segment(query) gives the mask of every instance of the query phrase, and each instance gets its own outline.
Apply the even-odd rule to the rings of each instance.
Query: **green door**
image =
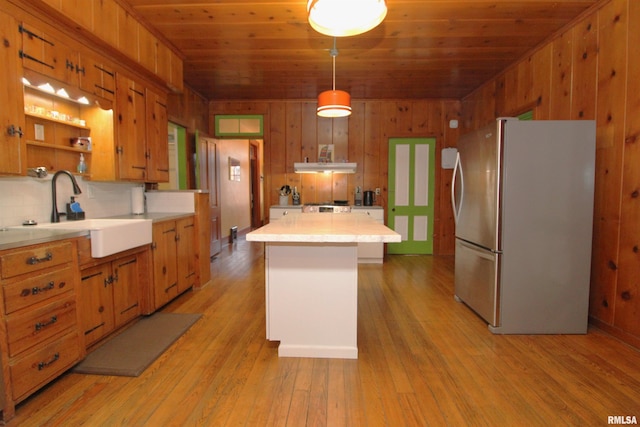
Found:
[[[402,241],[398,243],[388,243],[387,248],[387,254],[433,254],[433,240],[435,172],[435,138],[390,138],[389,143],[389,183],[388,218],[387,225],[402,236]]]

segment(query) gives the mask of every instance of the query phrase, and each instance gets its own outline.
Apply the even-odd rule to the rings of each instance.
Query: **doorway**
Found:
[[[250,161],[250,180],[251,186],[250,191],[251,201],[250,199],[251,211],[251,227],[253,230],[262,226],[262,220],[261,185],[262,179],[260,171],[261,170],[259,161],[260,157],[259,153],[260,147],[258,141],[252,140],[250,142],[250,153],[249,157]]]
[[[435,183],[435,150],[436,142],[435,138],[390,138],[389,143],[389,172],[388,185],[389,191],[387,225],[402,236],[401,243],[387,243],[387,253],[392,254],[433,254],[434,203]]]

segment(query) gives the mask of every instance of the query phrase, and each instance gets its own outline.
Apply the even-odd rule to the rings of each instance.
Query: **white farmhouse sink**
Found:
[[[95,258],[99,258],[114,254],[125,250],[152,243],[152,221],[148,219],[86,219],[88,220],[70,221],[55,223],[40,224],[36,227],[43,228],[51,228],[77,230],[89,230],[91,238],[91,255]]]

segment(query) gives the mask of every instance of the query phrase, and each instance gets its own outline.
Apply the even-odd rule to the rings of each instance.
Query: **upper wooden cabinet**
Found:
[[[116,147],[118,178],[122,180],[129,180],[151,182],[169,182],[167,118],[166,98],[147,88],[141,84],[125,76],[118,74],[116,80],[116,132],[117,136]]]
[[[91,33],[118,50],[149,71],[153,72],[173,90],[181,92],[184,88],[182,59],[171,49],[170,45],[157,37],[135,16],[126,8],[120,5],[118,0],[39,0],[60,12],[67,18],[73,20],[81,28]]]
[[[132,180],[143,181],[147,178],[146,161],[146,100],[145,88],[140,84],[118,73],[116,80],[116,147],[118,178],[124,180]]]
[[[78,71],[80,88],[88,92],[109,100],[114,100],[116,88],[115,73],[115,68],[103,59],[98,59],[92,55],[81,53],[79,57]]]
[[[77,86],[78,84],[78,74],[77,69],[79,56],[78,52],[67,46],[49,34],[32,26],[20,24],[18,28],[22,36],[22,48],[20,52],[24,67],[53,78],[59,81]]]
[[[18,56],[20,39],[19,34],[16,30],[18,24],[16,20],[0,10],[0,37],[2,41],[0,45],[0,61],[2,65],[0,69],[0,79],[2,83],[0,87],[0,98],[3,106],[0,110],[0,124],[2,128],[0,134],[0,149],[2,153],[0,157],[0,174],[22,175],[26,173],[25,143],[22,136],[25,128],[25,117],[24,112],[21,80],[22,74],[22,67]]]
[[[167,112],[167,102],[166,97],[148,89],[146,91],[146,119],[147,141],[147,163],[148,177],[147,181],[156,182],[169,182],[169,176],[168,119]]]

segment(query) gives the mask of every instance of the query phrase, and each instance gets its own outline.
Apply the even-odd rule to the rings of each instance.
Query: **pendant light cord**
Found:
[[[336,61],[336,57],[338,54],[338,52],[336,44],[336,37],[334,37],[334,42],[333,47],[330,51],[333,61],[333,74],[332,72],[333,80],[333,91],[335,91],[335,77]]]

